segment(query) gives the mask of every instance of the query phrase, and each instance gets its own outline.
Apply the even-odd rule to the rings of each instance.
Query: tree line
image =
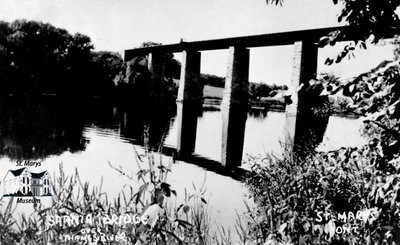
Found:
[[[121,58],[118,54],[109,52],[94,52],[92,43],[88,36],[78,33],[73,35],[63,29],[55,27],[49,24],[33,21],[17,20],[10,23],[4,21],[0,22],[0,92],[12,94],[35,93],[66,94],[88,94],[92,95],[99,94],[114,88],[113,77],[118,72],[123,62]]]
[[[104,51],[94,51],[94,47],[89,37],[81,33],[71,34],[67,30],[55,27],[51,24],[34,21],[17,20],[10,23],[0,20],[0,92],[7,94],[46,94],[90,96],[129,95],[135,94],[139,95],[148,94],[156,90],[160,94],[167,94],[171,97],[175,97],[177,92],[177,81],[180,77],[181,63],[174,58],[173,54],[166,54],[165,82],[157,87],[151,87],[149,80],[150,75],[147,69],[147,56],[139,56],[130,61],[125,63],[119,53]],[[249,90],[251,97],[269,96],[270,92],[279,89],[286,89],[280,86],[257,83],[250,83]],[[200,80],[203,84],[218,87],[224,87],[226,81],[223,77],[207,74],[201,74]],[[141,47],[160,45],[160,43],[144,42]]]

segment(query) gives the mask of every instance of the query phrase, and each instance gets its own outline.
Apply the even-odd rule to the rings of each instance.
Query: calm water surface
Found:
[[[21,103],[8,101],[0,107],[0,151],[0,179],[4,176],[8,169],[17,169],[15,159],[19,157],[26,159],[38,159],[43,162],[40,167],[29,169],[33,172],[48,170],[53,177],[59,175],[59,166],[61,162],[66,173],[71,174],[78,168],[82,180],[87,181],[92,185],[98,185],[103,177],[103,189],[110,197],[114,197],[129,184],[138,187],[139,183],[132,181],[110,168],[109,163],[121,167],[128,173],[135,175],[138,169],[135,160],[135,149],[141,151],[145,117],[151,123],[150,128],[154,133],[153,137],[156,142],[166,132],[165,146],[176,147],[177,125],[174,116],[164,115],[162,111],[152,113],[137,107],[129,108],[99,103],[92,103],[84,106],[80,104],[56,103]],[[179,161],[172,166],[172,171],[167,180],[178,193],[178,202],[182,198],[185,188],[190,192],[194,192],[192,185],[201,186],[205,180],[207,188],[207,197],[216,223],[230,227],[234,222],[235,210],[241,211],[245,209],[243,202],[246,198],[246,190],[242,183],[231,178],[204,169],[196,165]],[[265,114],[249,114],[246,126],[244,153],[252,155],[270,153],[280,154],[282,150],[280,143],[282,141],[284,122],[284,113],[276,112],[269,112]],[[217,111],[204,111],[198,119],[197,139],[195,152],[200,156],[218,161],[220,160],[221,136],[221,113]],[[360,119],[331,117],[324,139],[319,148],[321,150],[330,150],[345,146],[359,146],[365,141],[360,137],[359,130],[362,123]],[[50,198],[43,198],[42,204],[50,203]],[[26,209],[26,205],[19,204],[18,210]],[[164,156],[163,161],[172,161],[171,157]]]

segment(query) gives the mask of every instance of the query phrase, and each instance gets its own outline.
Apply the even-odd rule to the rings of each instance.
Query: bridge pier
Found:
[[[236,167],[241,165],[245,132],[245,124],[247,119],[248,103],[248,93],[249,57],[249,49],[238,47],[230,47],[229,49],[228,66],[223,99],[221,106],[222,118],[222,152],[221,162],[223,166],[230,167]]]
[[[291,83],[290,85],[294,90],[291,96],[291,103],[286,105],[285,119],[285,148],[290,152],[296,151],[302,144],[307,142],[302,142],[302,135],[304,135],[301,131],[307,123],[307,119],[304,112],[305,109],[311,109],[304,106],[306,98],[304,92],[296,90],[301,85],[307,87],[311,79],[316,78],[317,67],[318,49],[317,45],[312,42],[302,41],[298,41],[294,43],[294,52],[292,74]],[[310,117],[308,120],[312,120]]]
[[[160,91],[160,86],[163,82],[164,78],[165,66],[165,54],[162,52],[150,52],[148,55],[148,70],[150,74],[150,96],[156,100],[159,99],[160,95],[158,91]]]
[[[180,156],[189,155],[194,152],[195,148],[197,125],[198,115],[202,105],[202,95],[203,85],[199,82],[200,74],[201,52],[189,50],[185,50],[184,49],[182,59],[180,80],[177,101],[177,115],[178,131],[177,150]]]

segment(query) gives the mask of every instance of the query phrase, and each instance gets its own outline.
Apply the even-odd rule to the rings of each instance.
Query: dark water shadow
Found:
[[[82,133],[84,126],[84,122],[80,116],[73,116],[77,112],[76,108],[80,108],[75,101],[55,101],[50,97],[45,97],[41,98],[26,96],[2,96],[0,99],[0,156],[6,156],[12,159],[42,159],[52,155],[58,155],[66,151],[77,152],[84,150],[88,142],[82,138]]]
[[[5,95],[0,97],[0,157],[7,157],[13,160],[24,159],[44,159],[50,156],[59,155],[65,152],[77,153],[85,150],[89,142],[88,138],[84,137],[85,127],[96,127],[108,129],[121,129],[121,136],[142,145],[147,145],[152,149],[158,149],[163,143],[176,112],[175,108],[168,108],[160,106],[152,107],[144,103],[123,104],[97,98],[77,98],[53,96],[27,96],[23,95],[14,96]]]

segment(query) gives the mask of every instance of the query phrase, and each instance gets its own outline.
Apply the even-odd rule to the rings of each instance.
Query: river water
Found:
[[[56,102],[51,101],[41,102],[15,99],[2,102],[0,106],[0,179],[4,176],[9,169],[17,169],[16,159],[41,161],[41,166],[28,168],[32,173],[47,170],[53,178],[59,174],[59,164],[63,164],[64,171],[71,175],[78,168],[81,179],[96,187],[103,180],[103,189],[110,197],[114,197],[129,184],[138,188],[138,183],[127,178],[111,168],[108,163],[123,168],[125,172],[134,174],[138,171],[135,161],[135,149],[141,152],[143,141],[144,121],[150,122],[150,140],[159,141],[165,136],[165,146],[176,147],[177,135],[177,124],[174,118],[175,113],[164,110],[150,111],[139,106],[128,107],[99,102],[88,103],[74,102]],[[189,192],[194,192],[193,186],[201,186],[205,180],[207,191],[206,195],[215,223],[233,228],[235,210],[242,212],[245,208],[243,200],[247,200],[246,189],[242,183],[234,179],[189,163],[178,161],[172,165],[172,172],[168,177],[168,183],[177,191],[178,199],[183,197],[185,187]],[[244,155],[262,155],[268,153],[280,154],[284,123],[284,113],[279,112],[249,113],[246,125]],[[195,153],[203,158],[220,161],[222,114],[218,111],[204,111],[199,117]],[[359,131],[362,123],[361,119],[334,117],[330,118],[323,142],[319,145],[319,150],[330,150],[345,146],[358,146],[364,143]],[[26,204],[19,204],[17,210],[26,210]],[[164,157],[162,161],[172,161],[171,157]]]

